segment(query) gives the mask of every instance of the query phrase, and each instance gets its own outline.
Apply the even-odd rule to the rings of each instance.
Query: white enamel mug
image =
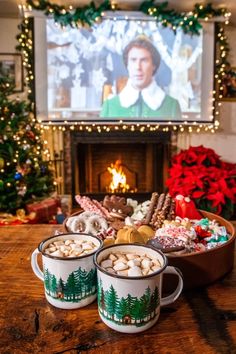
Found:
[[[42,241],[32,254],[31,259],[31,265],[34,272],[37,277],[44,282],[45,296],[49,303],[56,307],[64,309],[73,309],[83,307],[89,304],[95,300],[97,296],[97,284],[96,269],[94,265],[93,258],[94,254],[102,247],[102,241],[95,236],[81,233],[70,233],[53,236]],[[45,250],[52,242],[62,240],[81,240],[92,241],[96,246],[92,252],[78,257],[58,257],[45,253]],[[38,265],[38,255],[42,254],[43,272]]]
[[[112,245],[99,250],[95,255],[94,260],[97,269],[98,287],[98,308],[99,314],[104,323],[111,328],[117,331],[125,333],[137,333],[146,330],[155,324],[159,317],[160,311],[160,307],[166,305],[173,303],[179,296],[183,288],[183,281],[181,273],[177,268],[167,266],[167,258],[162,252],[149,246],[136,244],[120,244],[118,245]],[[160,269],[146,276],[133,277],[123,276],[109,272],[100,266],[102,260],[106,259],[111,253],[115,254],[119,252],[124,254],[133,253],[137,255],[148,256],[153,259],[157,259],[161,265]],[[164,274],[175,274],[178,278],[178,284],[174,292],[166,297],[162,297],[162,282]]]

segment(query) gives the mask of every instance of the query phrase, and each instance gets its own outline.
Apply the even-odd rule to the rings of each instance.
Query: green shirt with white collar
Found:
[[[155,118],[159,120],[164,120],[168,121],[177,120],[181,120],[181,111],[180,106],[177,100],[168,95],[166,95],[160,107],[153,111],[142,99],[142,102],[138,104],[137,102],[129,107],[122,107],[120,102],[119,95],[118,95],[110,99],[104,101],[100,115],[100,117],[109,118]],[[139,106],[141,103],[141,107]]]

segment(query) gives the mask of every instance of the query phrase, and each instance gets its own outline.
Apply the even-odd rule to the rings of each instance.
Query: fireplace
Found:
[[[126,182],[129,186],[129,190],[117,190],[117,194],[131,197],[140,201],[147,200],[153,191],[163,192],[170,159],[171,134],[168,132],[148,132],[144,133],[134,132],[130,133],[115,132],[103,133],[71,132],[69,137],[65,140],[66,152],[66,170],[67,188],[69,182],[73,201],[76,194],[87,195],[102,201],[105,195],[112,192],[109,188],[112,176],[108,169],[110,167],[118,164],[121,168],[126,177]]]

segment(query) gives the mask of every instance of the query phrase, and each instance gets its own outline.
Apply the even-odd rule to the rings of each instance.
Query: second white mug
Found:
[[[181,273],[177,268],[167,266],[167,257],[160,251],[148,246],[136,244],[120,244],[110,246],[99,250],[94,257],[94,261],[97,269],[98,285],[98,308],[100,316],[104,323],[111,328],[117,331],[127,333],[134,333],[141,332],[148,329],[156,323],[159,317],[161,306],[167,305],[173,303],[179,296],[183,288],[183,282]],[[132,254],[146,256],[159,261],[160,265],[159,269],[148,275],[131,277],[119,275],[112,273],[101,267],[101,262],[111,254],[116,254],[120,253],[125,254]],[[175,274],[178,278],[178,284],[173,293],[166,297],[162,297],[162,282],[164,274]]]

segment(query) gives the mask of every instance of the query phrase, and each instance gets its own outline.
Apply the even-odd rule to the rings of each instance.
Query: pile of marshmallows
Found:
[[[136,277],[148,275],[159,270],[162,267],[158,259],[154,259],[147,255],[140,255],[132,253],[126,253],[118,252],[116,253],[110,253],[107,258],[102,261],[100,265],[107,271],[121,276]]]
[[[85,240],[81,238],[81,240],[75,239],[57,240],[51,243],[45,248],[44,253],[54,257],[66,258],[69,257],[80,257],[93,252],[98,248],[92,241]]]
[[[162,267],[158,259],[156,259],[148,255],[139,255],[136,253],[130,253],[118,252],[116,253],[111,253],[104,259],[100,262],[100,266],[106,270],[107,272],[123,276],[132,277],[138,277],[148,275],[159,270]],[[51,243],[45,248],[44,253],[54,257],[64,258],[81,257],[87,254],[93,253],[99,248],[92,241],[86,240],[81,235],[81,239],[69,239],[63,240],[59,239]]]

